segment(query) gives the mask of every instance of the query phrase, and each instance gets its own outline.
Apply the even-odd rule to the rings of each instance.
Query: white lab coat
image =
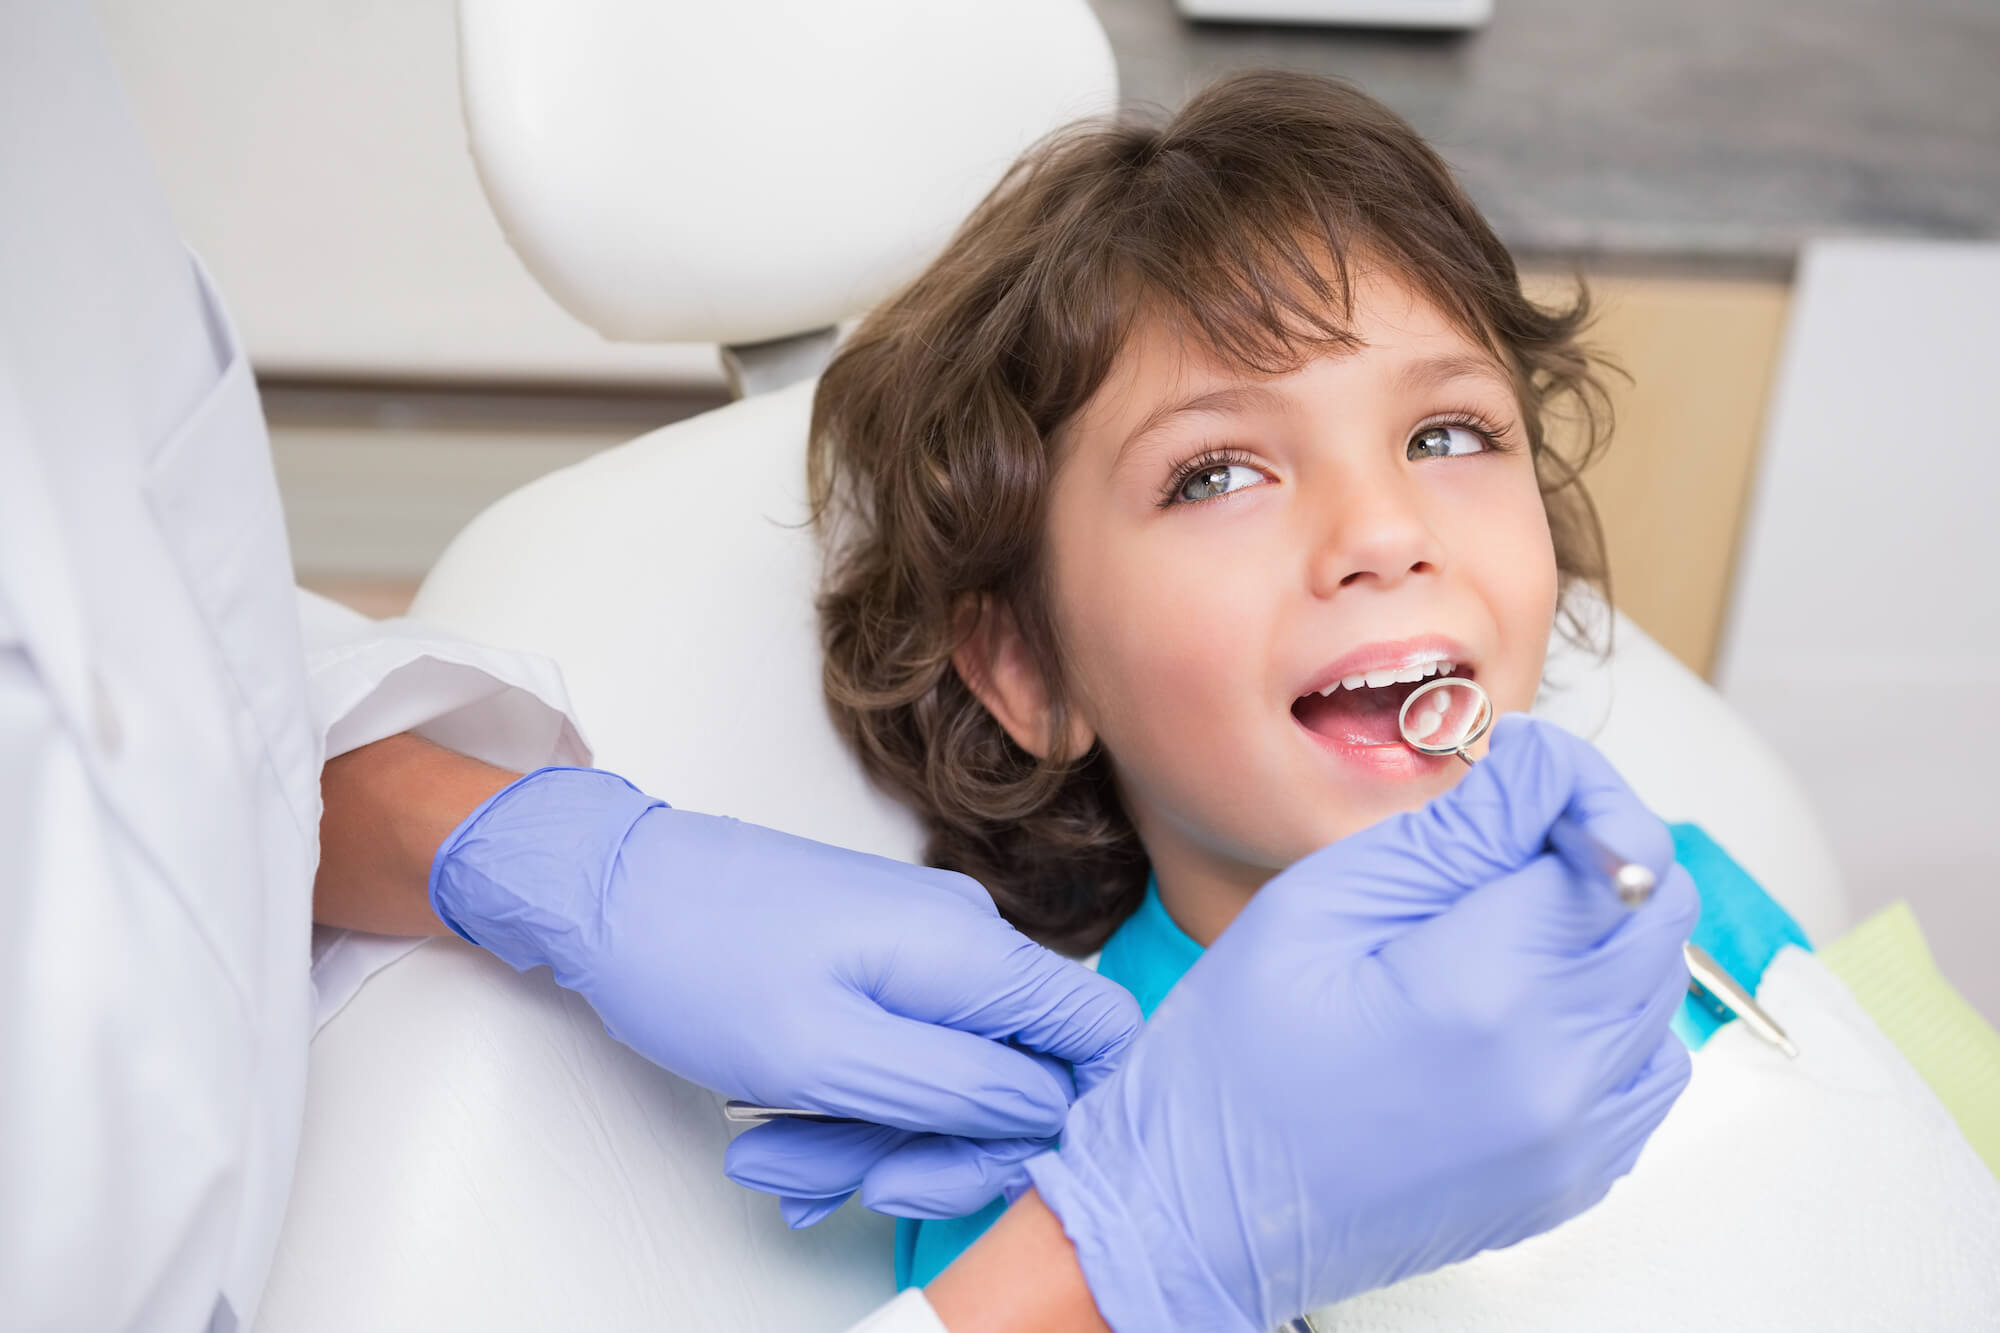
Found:
[[[53,0],[0,4],[0,1308],[7,1328],[232,1330],[252,1323],[284,1211],[300,1125],[308,1037],[372,971],[411,945],[309,927],[324,758],[407,729],[508,767],[588,761],[552,667],[395,624],[378,625],[296,591],[254,382],[240,343],[199,267],[179,245],[108,60],[84,7]],[[904,1299],[867,1323],[870,1333],[934,1333],[940,1326],[921,1299]]]
[[[32,0],[0,6],[0,1230],[0,1321],[17,1328],[235,1328],[252,1318],[285,1205],[301,1116],[307,1041],[314,1017],[310,907],[323,757],[422,724],[446,742],[514,766],[585,760],[552,667],[363,621],[296,594],[256,390],[238,339],[168,219],[102,47],[82,6]],[[328,1010],[400,943],[323,939]]]

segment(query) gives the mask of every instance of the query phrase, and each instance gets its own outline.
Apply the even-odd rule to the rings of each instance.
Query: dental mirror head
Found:
[[[1472,680],[1455,676],[1441,676],[1419,686],[1406,697],[1398,714],[1398,729],[1404,743],[1421,754],[1432,756],[1456,755],[1469,765],[1474,760],[1467,750],[1487,734],[1494,719],[1492,704],[1484,689]]]
[[[1469,766],[1475,762],[1468,749],[1487,734],[1494,720],[1493,706],[1485,690],[1471,679],[1453,676],[1433,679],[1409,693],[1398,714],[1398,728],[1404,744],[1422,754],[1433,756],[1456,755]],[[1557,817],[1550,831],[1550,842],[1571,857],[1575,864],[1592,866],[1608,880],[1626,907],[1635,909],[1650,899],[1656,886],[1656,874],[1646,866],[1627,861],[1566,814]]]

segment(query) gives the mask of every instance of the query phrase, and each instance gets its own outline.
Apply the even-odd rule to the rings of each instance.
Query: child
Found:
[[[1512,261],[1431,151],[1394,115],[1351,88],[1306,78],[1248,74],[1198,96],[1165,130],[1090,125],[1049,142],[1019,165],[928,272],[864,322],[824,376],[814,407],[812,469],[835,543],[822,613],[828,691],[840,726],[873,774],[925,814],[932,860],[973,875],[1028,934],[1085,953],[1139,906],[1151,867],[1170,916],[1206,944],[1265,878],[1311,849],[1428,799],[1457,777],[1457,761],[1423,760],[1392,744],[1395,706],[1411,686],[1379,677],[1449,667],[1482,683],[1501,712],[1528,707],[1562,590],[1602,581],[1602,539],[1575,470],[1545,439],[1544,416],[1565,400],[1600,421],[1602,397],[1577,338],[1583,307],[1547,313],[1521,296]]]
[[[1267,879],[1308,852],[1445,791],[1464,771],[1458,760],[1422,757],[1397,742],[1397,708],[1418,682],[1444,672],[1477,679],[1500,711],[1527,710],[1537,691],[1552,626],[1604,584],[1602,534],[1576,474],[1605,434],[1604,398],[1580,338],[1586,303],[1548,311],[1523,297],[1512,260],[1437,157],[1403,121],[1351,87],[1301,76],[1258,72],[1217,83],[1164,125],[1086,124],[1044,143],[1016,166],[928,271],[864,322],[825,373],[815,402],[810,466],[830,558],[822,614],[827,692],[838,724],[873,776],[924,816],[930,861],[980,879],[1011,920],[1044,943],[1088,953],[1151,1009]],[[1798,928],[1695,829],[1676,833],[1706,901],[1733,894],[1731,939],[1706,941],[1749,984]],[[974,1218],[903,1225],[898,1279],[928,1281],[998,1213],[999,1201]],[[1547,425],[1566,410],[1582,425],[1573,457],[1551,442]]]

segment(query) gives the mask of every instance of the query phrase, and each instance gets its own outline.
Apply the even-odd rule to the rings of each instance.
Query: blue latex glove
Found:
[[[971,1140],[938,1134],[903,1131],[876,1125],[776,1121],[747,1131],[732,1141],[725,1160],[726,1173],[739,1184],[779,1196],[783,1216],[793,1228],[809,1227],[834,1212],[851,1194],[876,1211],[907,1217],[945,1218],[969,1215],[1003,1192],[1018,1192],[1027,1185],[1023,1163],[1055,1145],[1053,1137]]]
[[[552,767],[525,776],[484,803],[438,848],[430,881],[431,904],[448,926],[522,970],[547,964],[560,984],[586,997],[616,1039],[684,1078],[738,1098],[859,1118],[873,1124],[822,1128],[892,1136],[896,1147],[923,1141],[971,1172],[995,1157],[1007,1168],[1059,1130],[1074,1092],[1067,1060],[1084,1088],[1101,1078],[1139,1030],[1138,1008],[1120,987],[1036,945],[1000,919],[985,890],[966,877],[836,848],[737,821],[672,809],[609,772]],[[794,1222],[839,1204],[821,1197],[787,1203]],[[849,1153],[841,1167],[860,1186],[872,1162]],[[1039,1060],[1006,1042],[1056,1058]]]
[[[1432,804],[1331,845],[1272,879],[1163,1002],[1118,1071],[1073,1106],[1059,1151],[1031,1158],[1025,1170],[1072,1240],[1099,1309],[1118,1333],[1175,1327],[1262,1333],[1311,1308],[1537,1234],[1590,1206],[1627,1170],[1688,1079],[1689,1056],[1667,1027],[1687,985],[1681,950],[1699,910],[1692,882],[1673,863],[1670,836],[1591,747],[1551,727],[1512,716],[1496,727],[1488,757]],[[1549,824],[1566,807],[1609,845],[1662,876],[1652,903],[1628,915],[1608,885],[1545,852]]]

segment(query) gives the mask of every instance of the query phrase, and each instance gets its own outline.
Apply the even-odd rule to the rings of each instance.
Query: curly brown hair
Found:
[[[1250,373],[1283,374],[1320,352],[1351,345],[1349,268],[1359,258],[1394,271],[1511,371],[1549,518],[1571,637],[1588,639],[1569,592],[1606,583],[1602,530],[1577,474],[1608,436],[1608,403],[1579,335],[1588,318],[1587,294],[1549,310],[1524,297],[1513,261],[1437,156],[1404,120],[1348,84],[1301,75],[1259,71],[1222,79],[1163,123],[1133,114],[1075,125],[1038,144],[1011,169],[925,273],[867,317],[825,371],[814,402],[809,459],[811,496],[828,555],[820,607],[826,692],[835,722],[872,777],[923,815],[930,862],[980,879],[1009,920],[1040,941],[1077,953],[1097,947],[1142,898],[1148,867],[1101,748],[1066,755],[1060,641],[1044,595],[1043,506],[1058,464],[1056,433],[1097,392],[1140,312],[1160,317]],[[1052,705],[1051,752],[1039,758],[1015,744],[962,680],[952,661],[984,606],[1008,612],[1042,670]],[[1546,418],[1560,401],[1578,409],[1581,447],[1570,458],[1547,441]]]

